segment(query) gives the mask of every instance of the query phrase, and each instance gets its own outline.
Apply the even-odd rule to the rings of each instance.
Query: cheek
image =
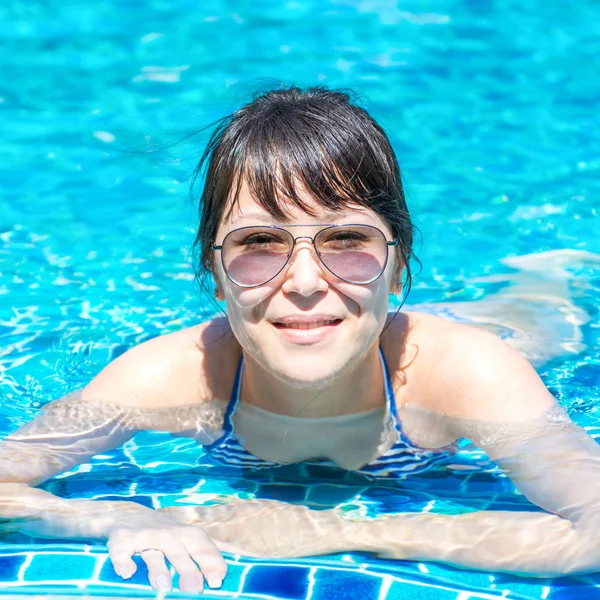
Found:
[[[390,283],[389,278],[384,275],[372,284],[364,286],[358,286],[343,283],[337,286],[338,291],[353,302],[358,309],[359,315],[363,316],[374,315],[378,320],[387,318],[387,314],[389,305],[389,295]]]
[[[252,340],[258,335],[253,327],[263,319],[270,299],[275,291],[272,287],[267,286],[251,289],[245,289],[237,287],[228,280],[224,288],[226,300],[226,310],[232,331],[240,344],[247,350],[256,345]]]
[[[276,290],[275,287],[267,285],[248,289],[240,288],[228,282],[225,291],[227,306],[249,319],[252,317],[259,318],[263,314],[268,304],[268,300],[272,297]]]

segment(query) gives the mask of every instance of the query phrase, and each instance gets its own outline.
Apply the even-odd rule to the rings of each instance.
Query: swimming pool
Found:
[[[189,254],[195,222],[193,206],[186,199],[187,181],[205,135],[173,143],[231,110],[262,77],[357,88],[396,142],[414,217],[424,236],[419,255],[425,265],[411,293],[410,304],[479,300],[510,284],[515,270],[500,262],[503,258],[566,248],[598,253],[600,199],[596,73],[598,69],[600,7],[590,0],[568,6],[555,3],[477,0],[324,2],[253,3],[252,7],[208,1],[199,6],[186,0],[82,4],[49,0],[43,3],[9,1],[0,8],[0,38],[3,74],[0,91],[0,273],[1,394],[0,436],[35,417],[41,405],[87,383],[108,361],[143,340],[196,323],[215,309],[195,288]],[[406,510],[460,511],[484,508],[517,508],[525,503],[504,477],[458,470],[450,477],[423,476],[404,486],[374,486],[359,477],[291,466],[268,476],[216,469],[192,442],[148,432],[43,486],[64,497],[125,498],[156,506],[185,502],[214,502],[229,496],[276,498],[318,507],[337,505],[360,516]],[[302,598],[443,598],[465,600],[471,597],[564,598],[600,596],[599,577],[538,580],[463,571],[436,565],[386,561],[355,555],[288,561],[255,561],[229,556],[230,574],[218,596]],[[143,572],[125,584],[115,578],[102,547],[44,541],[7,533],[0,547],[1,593],[85,593],[134,596],[150,594]],[[577,305],[589,313],[580,354],[545,364],[540,373],[574,419],[594,433],[598,430],[600,269],[577,253],[545,264],[543,276],[560,280],[566,270]]]

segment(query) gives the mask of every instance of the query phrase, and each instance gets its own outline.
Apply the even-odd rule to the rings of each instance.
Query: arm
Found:
[[[97,502],[85,500],[68,500],[56,497],[48,492],[30,487],[86,461],[95,454],[120,445],[133,436],[136,430],[127,423],[127,410],[122,406],[105,403],[89,403],[84,401],[79,391],[45,407],[43,414],[0,442],[0,516],[6,519],[13,519],[13,525],[25,533],[43,537],[107,539],[109,525],[119,512],[130,513],[141,507],[134,503]]]
[[[552,576],[599,571],[600,561],[597,528],[600,518],[600,447],[584,431],[564,418],[561,422],[548,413],[532,422],[506,425],[498,437],[498,423],[453,423],[457,428],[479,439],[479,446],[495,458],[498,465],[509,475],[516,486],[529,500],[548,512],[483,511],[459,515],[418,514],[394,516],[366,524],[368,541],[364,547],[388,557],[437,561],[468,568],[501,571],[523,575]],[[496,427],[496,439],[489,434]]]
[[[595,531],[600,521],[600,447],[584,430],[572,423],[526,360],[496,337],[472,328],[462,328],[446,345],[462,349],[461,353],[448,351],[438,357],[438,372],[447,390],[442,404],[437,406],[437,412],[443,414],[447,428],[455,438],[468,438],[481,448],[502,468],[528,500],[543,509],[546,513],[487,511],[456,516],[416,515],[407,533],[417,535],[409,551],[413,557],[437,560],[460,566],[548,576],[595,571],[600,568],[599,545]]]
[[[215,584],[224,577],[226,566],[218,550],[202,530],[182,527],[167,515],[132,502],[106,502],[83,499],[62,499],[42,490],[30,487],[87,460],[93,455],[122,444],[139,430],[148,429],[177,432],[192,431],[201,435],[210,425],[205,418],[216,411],[210,404],[201,402],[173,407],[165,405],[172,393],[177,394],[178,386],[189,387],[190,381],[179,372],[174,378],[172,363],[198,366],[190,358],[188,350],[165,336],[136,347],[114,361],[83,390],[48,405],[41,416],[0,442],[0,517],[9,521],[9,526],[28,534],[44,537],[95,539],[108,542],[110,555],[116,572],[130,578],[136,567],[130,556],[147,548],[160,548],[162,552],[144,553],[153,587],[158,588],[159,575],[167,578],[161,589],[170,588],[170,575],[165,563],[165,555],[182,575],[180,587],[187,591],[200,591],[203,580],[196,564],[202,563],[203,573]],[[181,402],[189,401],[189,395],[178,394]],[[107,402],[102,398],[119,398],[118,402]]]
[[[552,576],[600,570],[600,557],[597,527],[600,522],[600,448],[592,438],[568,419],[527,362],[502,342],[490,335],[468,329],[467,339],[458,339],[462,352],[446,352],[430,362],[436,369],[424,379],[432,382],[431,393],[435,395],[436,411],[429,411],[457,438],[468,437],[494,459],[527,498],[547,512],[483,511],[460,515],[446,515],[425,513],[392,515],[375,520],[358,522],[347,521],[334,511],[311,511],[303,507],[268,501],[239,502],[218,507],[187,507],[175,516],[183,522],[199,522],[214,539],[236,545],[241,553],[262,556],[301,556],[347,551],[369,551],[390,558],[444,562],[455,566],[540,576]],[[444,406],[439,405],[439,388],[446,390]]]

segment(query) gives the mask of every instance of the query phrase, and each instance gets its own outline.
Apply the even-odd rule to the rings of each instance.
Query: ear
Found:
[[[394,295],[400,295],[402,290],[402,277],[404,270],[404,266],[401,262],[393,273],[390,286],[390,292]]]
[[[223,289],[219,280],[217,273],[212,269],[212,275],[214,287],[214,296],[217,300],[221,302],[225,300]]]
[[[220,302],[224,301],[225,297],[224,294],[223,289],[218,279],[214,273],[213,274],[214,292],[214,296],[216,300]]]
[[[222,302],[225,298],[222,284],[220,280],[218,267],[215,263],[214,251],[211,260],[210,273],[212,277],[214,288],[214,296],[217,301]]]

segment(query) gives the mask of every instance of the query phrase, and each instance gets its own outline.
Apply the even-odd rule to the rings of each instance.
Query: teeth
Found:
[[[334,324],[337,321],[335,320],[328,320],[320,321],[309,323],[282,323],[278,325],[287,328],[306,330],[312,329]]]

